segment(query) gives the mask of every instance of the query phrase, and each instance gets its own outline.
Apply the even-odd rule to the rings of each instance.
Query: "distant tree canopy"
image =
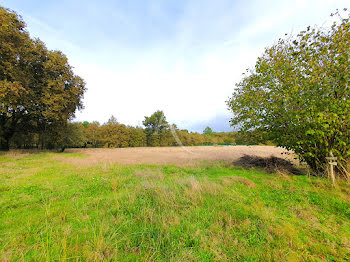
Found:
[[[63,142],[65,130],[67,126],[67,120],[73,117],[76,109],[82,109],[82,99],[85,89],[85,83],[80,77],[75,75],[65,56],[59,51],[49,51],[39,39],[31,39],[25,28],[26,26],[22,18],[13,11],[0,7],[0,149],[8,150],[10,140],[17,132],[17,138],[22,135],[29,137],[35,134],[39,136],[42,143],[47,145],[48,133],[52,134],[50,141],[52,147]]]
[[[171,135],[169,125],[163,112],[159,110],[155,112],[150,116],[149,117],[145,116],[145,120],[143,122],[144,127],[145,125],[145,130],[147,141],[147,145],[152,146],[164,146]]]
[[[20,148],[43,148],[40,143],[44,139],[46,144],[59,144],[61,149],[72,147],[90,147],[94,148],[99,147],[112,148],[158,146],[178,146],[183,145],[187,146],[204,145],[223,144],[227,145],[232,144],[262,144],[268,142],[261,139],[262,135],[258,131],[241,133],[239,132],[213,132],[210,136],[186,130],[179,130],[175,124],[168,125],[165,129],[165,119],[164,112],[162,118],[157,117],[161,115],[158,110],[155,115],[155,119],[161,119],[162,126],[160,133],[156,127],[153,134],[147,128],[129,126],[119,123],[115,117],[111,116],[107,122],[101,125],[99,122],[78,122],[74,123],[70,122],[61,130],[61,134],[57,137],[55,133],[44,133],[40,135],[36,133],[17,132],[12,138],[10,143],[11,147]],[[147,119],[153,122],[154,118],[148,117]],[[147,141],[147,135],[151,137]]]
[[[203,134],[208,135],[213,135],[213,130],[208,126],[204,129]]]
[[[232,97],[227,103],[234,115],[232,119],[232,125],[239,125],[244,130],[258,129],[265,133],[279,146],[292,150],[316,172],[325,171],[326,157],[332,154],[339,158],[339,172],[345,172],[346,161],[350,156],[350,28],[349,16],[343,19],[337,12],[340,21],[334,23],[329,30],[325,30],[308,27],[306,31],[300,32],[296,38],[280,39],[277,44],[267,49],[263,55],[257,61],[254,69],[249,72],[237,85]]]

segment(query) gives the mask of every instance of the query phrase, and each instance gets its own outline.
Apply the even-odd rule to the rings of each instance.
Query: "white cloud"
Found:
[[[283,36],[283,32],[289,32],[301,25],[298,16],[300,8],[307,8],[321,2],[315,1],[308,3],[297,1],[293,6],[286,2],[275,7],[271,5],[266,8],[267,12],[261,11],[261,15],[251,20],[256,22],[240,25],[239,30],[230,28],[218,29],[222,34],[223,39],[232,32],[233,36],[228,42],[204,41],[211,36],[201,37],[203,26],[208,26],[208,21],[204,21],[206,13],[213,17],[210,6],[189,5],[184,15],[177,25],[178,31],[170,43],[161,46],[157,46],[140,58],[140,62],[134,63],[124,72],[107,68],[100,69],[92,68],[86,76],[90,90],[86,96],[86,111],[79,115],[78,119],[107,119],[110,114],[114,114],[122,123],[137,124],[141,122],[144,115],[148,115],[158,109],[164,110],[170,121],[178,123],[201,122],[212,118],[219,114],[225,115],[226,111],[225,101],[233,90],[235,82],[239,81],[245,69],[252,66],[266,45],[266,39],[256,41],[256,36],[266,34],[274,37],[268,39],[269,44],[275,42],[279,36]],[[217,7],[221,13],[214,13],[219,21],[214,21],[212,27],[219,25],[224,26],[229,26],[231,22],[223,23],[232,10],[224,10]],[[310,20],[301,16],[302,23],[305,27]],[[156,14],[160,15],[161,10],[157,9]],[[327,17],[316,17],[323,20]],[[208,28],[208,32],[212,32],[212,28]],[[277,37],[275,31],[281,33]],[[327,15],[330,10],[326,10]]]
[[[105,122],[113,114],[123,123],[135,125],[141,123],[145,115],[149,115],[159,109],[164,111],[169,121],[177,123],[184,128],[216,118],[227,114],[225,101],[234,89],[234,83],[238,81],[247,67],[252,67],[264,48],[273,44],[279,37],[283,37],[284,33],[297,32],[309,25],[322,24],[335,9],[346,7],[348,1],[313,0],[307,1],[264,1],[234,2],[230,0],[206,1],[187,1],[185,6],[179,6],[175,16],[169,6],[154,0],[149,3],[148,17],[139,17],[134,13],[125,13],[122,8],[109,9],[105,2],[98,5],[87,6],[85,12],[70,21],[68,17],[61,28],[52,25],[29,13],[23,15],[29,26],[29,31],[35,36],[39,36],[51,49],[59,49],[66,53],[77,74],[81,75],[86,80],[88,90],[84,98],[85,110],[77,113],[77,120],[84,120]],[[150,31],[143,38],[144,42],[131,42],[127,44],[127,40],[142,39],[143,31],[143,19],[152,19],[151,23],[147,20]],[[103,20],[103,25],[113,22],[122,25],[116,33],[112,24],[109,28],[111,32],[103,28],[99,31],[99,19]],[[80,33],[83,24],[85,31]],[[93,38],[94,42],[85,42]],[[94,11],[100,7],[104,9]],[[79,40],[79,36],[86,41]]]

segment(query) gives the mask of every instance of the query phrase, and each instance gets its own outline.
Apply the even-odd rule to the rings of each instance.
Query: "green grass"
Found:
[[[67,261],[217,261],[335,261],[350,260],[350,186],[344,182],[339,182],[339,187],[334,190],[326,179],[312,177],[269,174],[260,171],[228,167],[220,163],[203,164],[196,167],[155,166],[137,165],[133,166],[105,165],[86,167],[65,164],[60,159],[85,156],[80,154],[69,154],[39,153],[20,156],[0,155],[0,261]]]

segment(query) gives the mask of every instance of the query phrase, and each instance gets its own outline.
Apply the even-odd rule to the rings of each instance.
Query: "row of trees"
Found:
[[[262,135],[255,132],[248,132],[244,133],[236,132],[225,132],[217,133],[212,131],[210,127],[207,127],[202,134],[178,129],[175,124],[170,125],[167,121],[162,111],[157,111],[150,116],[145,118],[143,122],[144,127],[139,127],[127,126],[118,122],[114,115],[105,123],[101,125],[99,122],[84,122],[68,123],[61,131],[60,139],[56,138],[57,133],[46,133],[45,136],[41,133],[16,132],[11,141],[11,146],[15,148],[58,148],[63,149],[67,147],[104,147],[108,148],[115,147],[135,147],[158,146],[173,146],[184,145],[186,146],[212,144],[257,144],[266,142],[261,139]]]
[[[106,123],[102,125],[96,122],[72,123],[75,111],[83,108],[82,100],[85,89],[85,83],[79,76],[75,75],[65,55],[59,51],[48,50],[43,42],[38,39],[32,39],[26,29],[26,25],[21,16],[11,10],[0,7],[0,150],[7,150],[11,147],[16,148],[64,149],[66,147],[125,147],[148,146],[194,145],[205,144],[230,143],[237,141],[244,143],[255,143],[250,135],[239,136],[233,133],[215,133],[209,128],[205,129],[204,135],[197,133],[192,133],[185,130],[180,130],[174,125],[169,125],[162,111],[157,111],[143,121],[144,128],[127,126],[121,124],[113,117]]]

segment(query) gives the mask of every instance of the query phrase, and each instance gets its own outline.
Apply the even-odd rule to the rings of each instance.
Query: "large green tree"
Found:
[[[25,28],[26,26],[22,18],[13,11],[0,7],[0,149],[9,149],[9,142],[15,133],[19,133],[24,130],[32,130],[39,133],[48,132],[58,132],[59,136],[64,134],[58,131],[67,125],[67,120],[73,117],[76,109],[82,109],[82,99],[85,89],[85,82],[79,77],[74,74],[72,68],[68,63],[66,56],[59,51],[51,51],[47,49],[43,42],[38,39],[31,39]]]
[[[203,134],[205,135],[209,135],[210,136],[214,134],[213,130],[208,126],[203,130]]]
[[[145,121],[144,119],[143,124],[145,127],[145,131],[147,139],[147,145],[150,146],[162,146],[167,145],[168,140],[171,135],[168,122],[167,123],[166,118],[163,112],[159,110],[155,112],[149,117],[145,116]]]
[[[335,23],[329,29],[309,28],[295,36],[279,40],[273,47],[267,48],[264,54],[258,58],[254,69],[247,73],[243,79],[237,85],[232,97],[227,103],[233,114],[232,124],[240,126],[243,130],[260,129],[267,132],[270,138],[279,146],[292,150],[313,169],[316,173],[320,174],[325,170],[326,162],[326,157],[332,154],[339,158],[339,173],[347,174],[345,164],[350,155],[350,23],[348,14],[344,19],[337,11]]]

